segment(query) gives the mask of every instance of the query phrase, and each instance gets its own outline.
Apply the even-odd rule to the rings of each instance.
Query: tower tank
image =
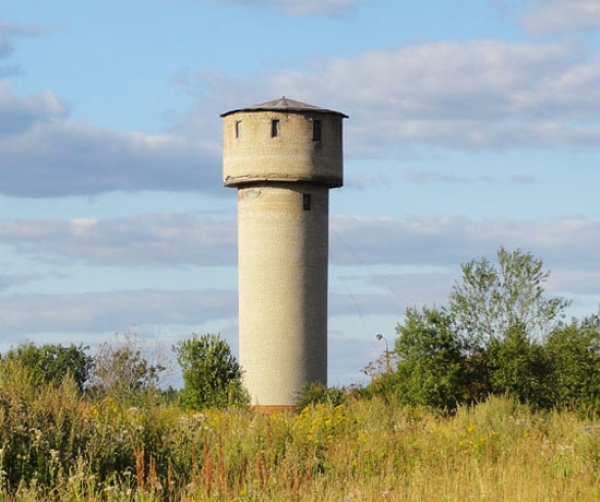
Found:
[[[342,122],[346,114],[283,98],[253,106],[232,110],[222,114],[224,131],[223,174],[224,186],[238,189],[238,253],[240,362],[244,373],[244,382],[251,396],[252,404],[263,406],[293,406],[306,385],[312,383],[327,384],[327,301],[329,189],[343,186]]]

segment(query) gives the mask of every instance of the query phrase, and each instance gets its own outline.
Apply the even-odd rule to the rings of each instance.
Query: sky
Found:
[[[365,381],[361,369],[393,343],[407,306],[444,305],[464,262],[485,257],[493,261],[499,246],[531,252],[552,272],[545,291],[572,300],[569,315],[580,317],[598,312],[600,293],[600,0],[191,0],[0,0],[0,352],[23,342],[89,345],[91,349],[119,334],[132,333],[164,350],[196,333],[221,333],[237,354],[237,279],[236,192],[221,185],[222,113],[284,96],[349,115],[344,124],[344,187],[330,193],[329,348],[329,384],[341,386]]]

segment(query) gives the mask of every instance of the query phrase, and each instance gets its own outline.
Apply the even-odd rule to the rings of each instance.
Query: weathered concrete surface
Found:
[[[275,109],[242,109],[224,114],[224,140],[223,175],[224,185],[238,189],[239,327],[240,360],[244,373],[244,382],[252,396],[252,404],[263,406],[293,406],[304,387],[313,382],[327,383],[327,280],[328,258],[328,192],[331,187],[341,186],[343,181],[342,136],[342,114],[309,106],[287,109],[278,101]],[[315,139],[314,120],[319,121],[319,139]]]

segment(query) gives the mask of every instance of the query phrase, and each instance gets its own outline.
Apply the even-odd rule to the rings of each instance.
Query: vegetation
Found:
[[[127,332],[121,337],[117,334],[114,340],[103,343],[99,346],[94,359],[94,370],[89,383],[89,392],[94,394],[98,397],[111,397],[124,404],[139,405],[152,398],[158,393],[158,387],[161,376],[167,369],[159,350],[152,351],[138,338],[134,332]]]
[[[223,407],[248,404],[249,398],[242,385],[242,372],[239,364],[231,352],[229,345],[217,335],[211,334],[206,334],[201,336],[194,335],[190,338],[177,344],[174,348],[183,373],[184,387],[181,392],[181,401],[184,407],[193,410],[201,410],[206,408]]]
[[[404,404],[454,410],[458,407],[483,401],[491,396],[508,395],[536,409],[547,410],[569,406],[587,412],[596,412],[600,396],[600,316],[592,315],[580,321],[564,322],[568,302],[560,298],[549,298],[545,295],[544,284],[549,276],[540,260],[520,250],[510,252],[500,248],[495,265],[484,258],[462,265],[462,276],[449,295],[448,306],[413,308],[407,309],[404,322],[397,327],[398,337],[395,344],[397,360],[394,371],[380,372],[364,394],[392,394]]]
[[[94,366],[94,359],[85,352],[89,347],[71,345],[67,347],[60,345],[47,344],[39,347],[32,343],[26,343],[11,349],[4,356],[0,355],[0,359],[4,362],[18,361],[31,372],[31,377],[37,381],[46,383],[59,384],[70,376],[80,392],[82,392]]]
[[[564,321],[565,300],[546,297],[543,286],[548,277],[541,262],[526,252],[500,250],[496,266],[483,259],[462,266],[463,276],[451,292],[447,306],[408,308],[392,350],[364,369],[372,381],[363,388],[337,389],[315,384],[307,388],[296,411],[268,413],[246,407],[248,397],[242,386],[242,371],[227,345],[218,335],[194,335],[173,347],[183,372],[184,388],[179,392],[160,386],[166,367],[133,337],[103,345],[92,358],[85,347],[24,344],[0,356],[0,501],[38,502],[271,501],[449,501],[526,502],[544,500],[597,501],[600,494],[600,315]]]
[[[1,500],[28,501],[269,501],[274,500],[309,501],[465,501],[472,500],[528,502],[542,500],[576,500],[582,502],[598,500],[600,445],[597,422],[590,420],[583,421],[570,411],[540,414],[507,398],[493,398],[474,407],[459,407],[454,415],[446,416],[417,407],[406,407],[393,399],[348,397],[344,405],[322,404],[306,407],[299,413],[275,413],[269,415],[246,409],[208,410],[201,414],[188,414],[175,407],[155,405],[144,408],[124,408],[111,398],[92,403],[80,396],[72,382],[65,381],[59,386],[34,386],[25,371],[14,368],[4,374],[0,386],[3,413],[0,430]]]

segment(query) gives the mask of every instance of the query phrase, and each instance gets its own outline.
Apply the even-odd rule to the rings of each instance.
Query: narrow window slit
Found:
[[[279,125],[280,121],[277,119],[273,119],[271,122],[271,137],[277,137],[279,134]]]
[[[307,193],[303,194],[303,200],[302,198],[303,204],[303,210],[306,211],[310,211],[311,209],[311,194],[305,194]]]
[[[312,136],[313,141],[321,141],[322,131],[322,121],[319,119],[314,119],[313,122],[313,138]]]

